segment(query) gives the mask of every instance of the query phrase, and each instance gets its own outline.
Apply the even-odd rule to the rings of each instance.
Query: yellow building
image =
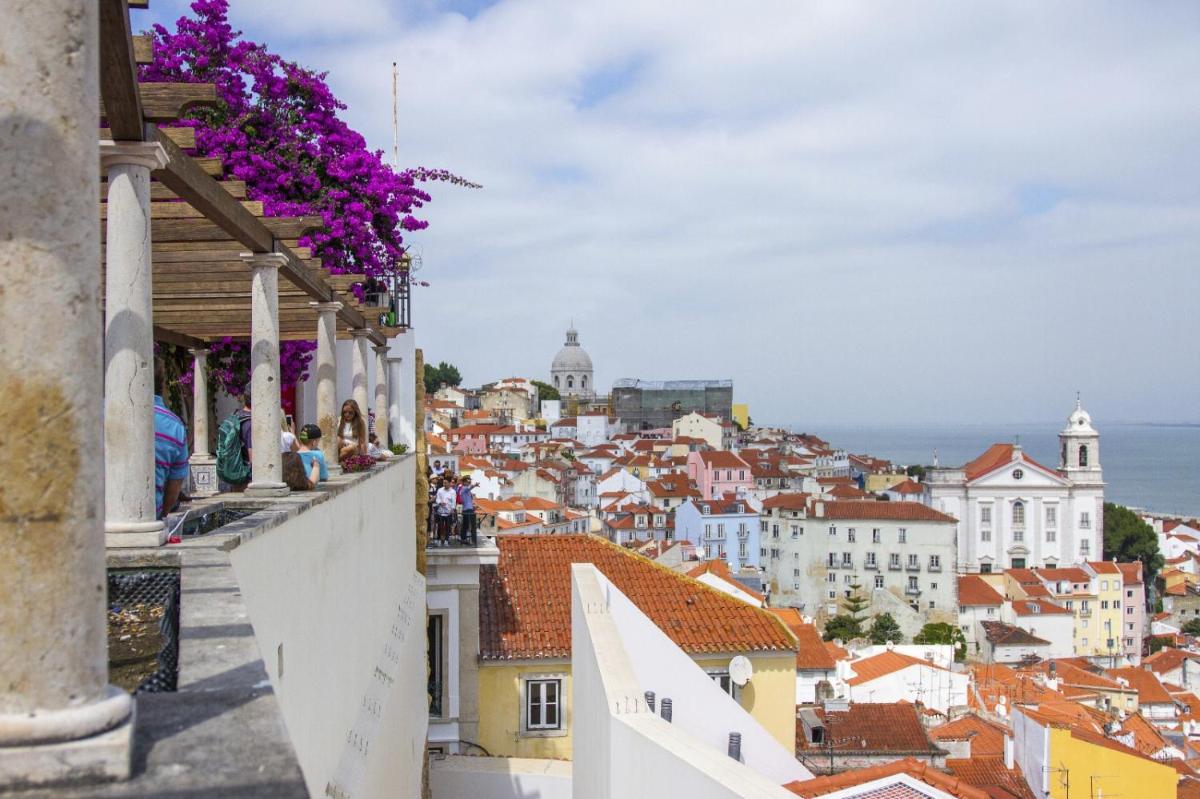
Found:
[[[750,418],[749,407],[747,403],[733,403],[731,409],[732,420],[743,429],[749,428]]]
[[[1172,766],[1154,760],[1110,738],[1079,728],[1026,708],[1019,708],[1014,714],[1015,752],[1026,779],[1036,796],[1047,796],[1051,799],[1074,799],[1078,797],[1119,797],[1123,799],[1170,799],[1175,797],[1179,775]]]
[[[1123,603],[1124,587],[1122,574],[1116,563],[1106,561],[1086,562],[1083,567],[1091,576],[1092,590],[1097,599],[1093,612],[1092,624],[1089,628],[1089,640],[1092,650],[1091,654],[1118,657],[1125,653],[1122,638],[1124,619]],[[1082,654],[1077,646],[1075,654]]]
[[[785,747],[795,746],[795,639],[773,615],[593,535],[518,536],[498,537],[499,564],[482,568],[479,597],[480,655],[478,674],[479,744],[495,757],[571,758],[571,616],[570,563],[592,563],[623,593]],[[729,661],[738,654],[749,658],[754,669],[751,681],[741,688],[730,683]]]

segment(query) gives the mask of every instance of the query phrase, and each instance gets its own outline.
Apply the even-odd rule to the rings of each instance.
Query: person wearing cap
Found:
[[[299,446],[299,456],[303,464],[305,473],[314,486],[318,483],[329,479],[326,461],[320,447],[321,430],[316,424],[306,424],[301,429],[297,437]]]

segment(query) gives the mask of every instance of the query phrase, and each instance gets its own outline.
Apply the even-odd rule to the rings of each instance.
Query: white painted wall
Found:
[[[608,609],[611,598],[622,595],[610,587],[593,564],[575,564],[572,568],[572,706],[574,710],[573,733],[573,799],[660,799],[677,796],[692,799],[795,799],[781,783],[729,758],[723,749],[717,750],[694,737],[677,723],[668,723],[648,710],[626,646]]]
[[[1062,775],[1047,772],[1046,767],[1049,755],[1049,737],[1048,730],[1026,716],[1015,708],[1012,712],[1012,725],[1014,736],[1014,759],[1021,769],[1030,788],[1037,797],[1048,796],[1049,781]]]
[[[955,673],[940,669],[914,665],[859,684],[847,686],[848,698],[853,702],[892,704],[900,701],[921,702],[927,707],[946,714],[951,707],[966,706],[969,677],[967,673]]]
[[[430,786],[432,799],[572,799],[572,763],[565,761],[516,758],[496,758],[472,756],[448,756],[432,760],[430,767]]]
[[[239,545],[230,555],[271,684],[277,696],[310,793],[321,796],[330,782],[353,797],[419,796],[426,727],[425,580],[415,569],[414,492],[414,457],[408,455],[327,500]]]

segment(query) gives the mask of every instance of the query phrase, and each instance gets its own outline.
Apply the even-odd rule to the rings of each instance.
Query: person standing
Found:
[[[184,481],[189,475],[189,454],[186,442],[187,431],[183,421],[166,407],[162,397],[165,387],[165,367],[162,361],[156,359],[154,369],[154,418],[156,518],[161,519],[178,505]]]
[[[455,491],[445,480],[441,480],[435,497],[437,528],[438,538],[441,546],[448,546],[450,542],[450,535],[457,499],[457,495]]]
[[[458,491],[458,500],[461,507],[461,519],[460,540],[463,545],[469,544],[473,546],[477,545],[477,522],[473,491],[479,485],[471,482],[468,476],[463,475],[460,480]]]

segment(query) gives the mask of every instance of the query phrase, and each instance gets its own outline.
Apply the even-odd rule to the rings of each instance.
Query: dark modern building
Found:
[[[623,378],[615,382],[612,391],[612,411],[621,421],[627,431],[633,431],[669,427],[674,420],[693,411],[718,415],[727,420],[732,418],[733,381],[729,380],[686,380],[666,381]]]

